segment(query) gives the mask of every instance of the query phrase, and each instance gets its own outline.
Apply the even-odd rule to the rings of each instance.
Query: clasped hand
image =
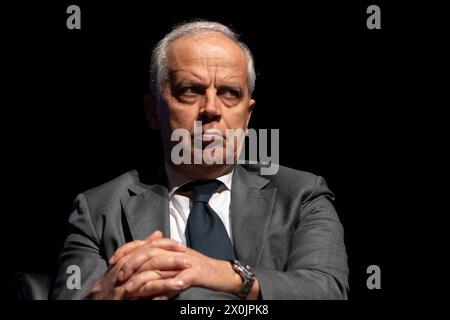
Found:
[[[87,297],[89,299],[138,299],[147,298],[159,300],[165,300],[171,298],[190,287],[202,287],[224,292],[237,293],[242,283],[240,276],[234,272],[230,262],[210,258],[175,241],[164,237],[161,231],[157,231],[144,240],[138,240],[130,242],[117,249],[109,261],[109,269],[101,278],[95,281]]]

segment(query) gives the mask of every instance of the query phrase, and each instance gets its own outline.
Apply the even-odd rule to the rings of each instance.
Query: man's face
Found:
[[[200,148],[205,149],[209,143],[209,139],[222,139],[208,133],[213,133],[214,129],[218,129],[225,138],[226,129],[241,129],[246,132],[255,101],[250,98],[248,83],[247,59],[241,48],[228,38],[218,33],[207,33],[183,37],[176,40],[168,47],[167,54],[169,78],[162,88],[162,98],[157,113],[158,124],[161,129],[166,155],[177,142],[171,142],[171,135],[174,130],[182,128],[188,130],[191,134],[192,155],[194,151],[194,127],[195,121],[202,121],[202,134]],[[223,148],[223,155],[226,156],[226,139],[224,139]],[[237,156],[238,148],[235,142],[233,153]],[[203,170],[209,169],[202,164]]]

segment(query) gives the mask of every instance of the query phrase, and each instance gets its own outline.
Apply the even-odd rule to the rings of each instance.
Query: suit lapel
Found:
[[[231,193],[231,205],[230,210],[232,230],[235,250],[238,258],[249,265],[258,266],[263,249],[267,234],[268,226],[273,209],[277,188],[264,188],[270,181],[255,174],[247,171],[242,166],[238,165],[235,170],[233,178]]]
[[[144,239],[156,230],[161,230],[165,237],[170,237],[169,216],[169,207],[168,192],[167,188],[161,185],[154,185],[145,187],[135,186],[132,191],[135,195],[121,200],[123,210],[124,210],[133,240],[140,240]]]
[[[270,181],[253,173],[249,172],[241,166],[237,164],[232,182],[230,214],[234,246],[238,259],[253,266],[257,267],[262,254],[275,199],[276,188],[264,188]],[[120,199],[133,240],[140,240],[144,239],[156,230],[161,230],[165,237],[170,237],[168,189],[164,185],[158,184],[149,186],[140,184],[130,188],[131,196]]]

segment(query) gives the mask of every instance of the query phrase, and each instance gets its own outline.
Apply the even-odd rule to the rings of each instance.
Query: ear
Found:
[[[252,98],[249,102],[248,111],[248,117],[246,126],[246,130],[248,130],[248,126],[252,115],[253,110],[256,105],[256,101],[253,99]]]
[[[144,104],[145,112],[148,124],[152,129],[156,130],[160,128],[159,122],[157,114],[157,100],[155,96],[149,94],[144,96]]]

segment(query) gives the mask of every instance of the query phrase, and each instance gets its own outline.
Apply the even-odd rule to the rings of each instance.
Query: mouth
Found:
[[[219,130],[215,129],[211,130],[209,129],[205,131],[201,134],[202,141],[212,141],[218,139],[223,139],[223,136]]]
[[[207,129],[203,131],[201,135],[199,135],[193,136],[194,141],[197,141],[197,143],[201,143],[203,148],[204,148],[213,142],[219,142],[223,143],[224,138],[220,130],[216,129]]]

